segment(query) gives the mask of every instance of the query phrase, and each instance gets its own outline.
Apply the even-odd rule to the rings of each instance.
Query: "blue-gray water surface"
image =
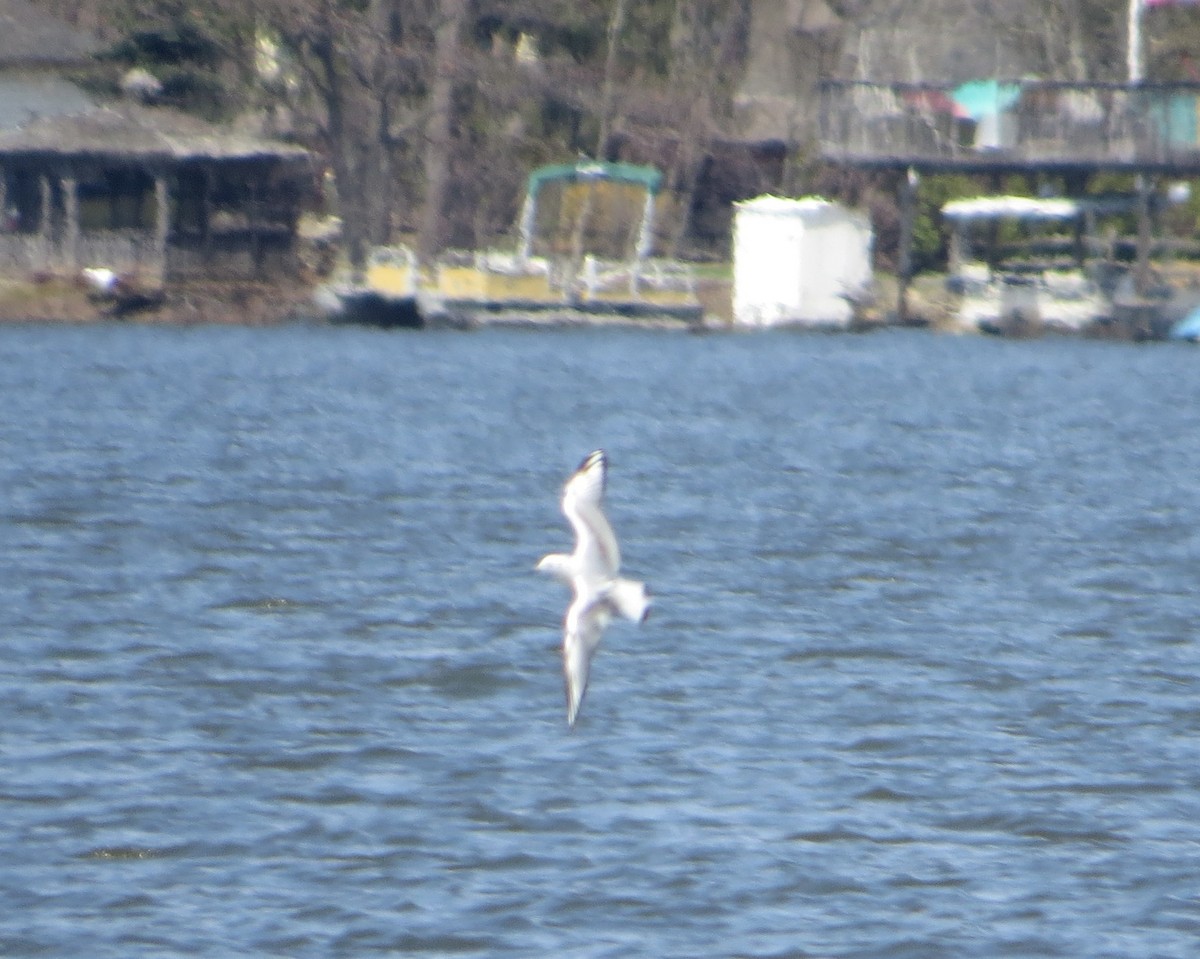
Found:
[[[1200,655],[1196,625],[1199,358],[1192,348],[1057,340],[1015,342],[918,334],[697,336],[634,330],[390,334],[346,328],[157,328],[113,326],[0,328],[0,955],[15,956],[848,957],[1194,957],[1200,944]],[[571,542],[557,503],[561,482],[591,448],[611,453],[608,499],[628,573],[650,583],[656,607],[644,626],[613,623],[597,656],[578,728],[566,728],[558,650],[564,588],[533,573],[536,559]]]

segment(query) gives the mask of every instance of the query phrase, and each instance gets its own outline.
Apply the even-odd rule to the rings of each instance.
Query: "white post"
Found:
[[[537,203],[536,198],[537,188],[532,188],[525,198],[519,227],[520,235],[520,244],[518,252],[518,262],[524,268],[532,253],[533,235],[536,226]]]
[[[1131,85],[1140,83],[1143,79],[1142,42],[1141,19],[1143,4],[1143,0],[1129,0],[1127,61],[1128,65],[1128,80]]]
[[[64,256],[65,266],[73,272],[78,266],[78,252],[80,233],[80,227],[78,193],[76,179],[72,176],[64,176],[60,180],[63,195],[65,226]]]
[[[654,238],[653,229],[655,217],[656,201],[655,194],[647,188],[647,193],[630,273],[630,293],[636,297],[638,293],[643,262],[650,254]]]

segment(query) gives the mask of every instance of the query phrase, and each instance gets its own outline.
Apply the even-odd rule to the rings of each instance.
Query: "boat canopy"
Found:
[[[576,163],[552,165],[536,169],[529,175],[526,196],[519,226],[521,239],[518,255],[518,262],[527,262],[531,256],[538,198],[542,186],[553,181],[570,183],[604,181],[637,184],[646,190],[643,214],[633,259],[637,264],[648,256],[652,242],[655,200],[663,178],[661,172],[652,167],[619,162],[581,161]]]
[[[651,194],[657,194],[662,182],[662,173],[653,167],[618,162],[583,161],[571,164],[559,164],[542,167],[533,171],[528,178],[527,191],[528,196],[534,196],[545,183],[556,181],[575,182],[593,180],[604,180],[640,184]]]
[[[952,200],[943,205],[941,212],[946,219],[959,223],[1005,219],[1043,221],[1066,220],[1079,218],[1087,214],[1101,215],[1127,212],[1135,208],[1136,198],[1129,195],[1115,195],[1074,198],[1035,198],[1015,196],[989,196]]]

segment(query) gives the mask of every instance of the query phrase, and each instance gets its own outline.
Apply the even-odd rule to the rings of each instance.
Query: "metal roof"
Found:
[[[82,112],[91,106],[92,102],[79,87],[65,79],[46,74],[0,77],[0,130],[14,129],[37,118],[51,115]]]
[[[170,160],[307,159],[310,153],[301,147],[248,134],[215,125],[168,108],[151,108],[128,102],[98,107],[78,113],[35,118],[15,129],[0,131],[0,155],[21,155],[47,157],[85,156],[110,159]]]

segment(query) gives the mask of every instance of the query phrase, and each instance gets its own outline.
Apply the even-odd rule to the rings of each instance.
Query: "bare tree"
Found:
[[[426,0],[372,0],[357,5],[334,0],[262,0],[254,6],[255,29],[279,38],[294,67],[298,89],[283,94],[298,117],[298,132],[307,133],[328,161],[334,177],[345,248],[353,265],[363,264],[368,246],[390,240],[405,180],[397,160],[423,121],[423,89],[429,69],[429,12]],[[241,0],[221,0],[231,15],[245,15]]]
[[[981,9],[980,14],[986,31],[1019,53],[1020,68],[1009,71],[1011,77],[1031,73],[1048,78],[1076,82],[1104,80],[1120,82],[1126,78],[1123,51],[1125,11],[1119,5],[1101,0],[1050,0],[1036,5],[1024,0],[994,0]]]
[[[677,0],[672,24],[669,86],[672,100],[680,106],[676,138],[677,146],[670,166],[668,182],[676,198],[676,213],[668,241],[668,255],[677,255],[690,226],[690,214],[701,171],[708,157],[712,141],[728,118],[738,38],[745,32],[750,11],[750,0]]]
[[[425,196],[418,251],[424,260],[440,252],[445,240],[445,217],[444,204],[451,176],[451,142],[454,124],[454,92],[460,45],[460,35],[467,9],[466,0],[440,0],[437,23],[434,32],[435,64],[430,92],[424,146]]]
[[[1123,53],[1125,4],[1099,0],[984,0],[966,5],[961,0],[825,0],[846,19],[840,75],[868,79],[916,82],[955,82],[984,77],[1012,79],[1027,75],[1074,81],[1125,79]]]
[[[606,50],[603,70],[602,91],[599,107],[599,130],[595,151],[596,158],[602,160],[606,156],[612,123],[613,102],[616,79],[616,70],[621,38],[627,15],[627,0],[614,0],[613,6],[606,32]]]

